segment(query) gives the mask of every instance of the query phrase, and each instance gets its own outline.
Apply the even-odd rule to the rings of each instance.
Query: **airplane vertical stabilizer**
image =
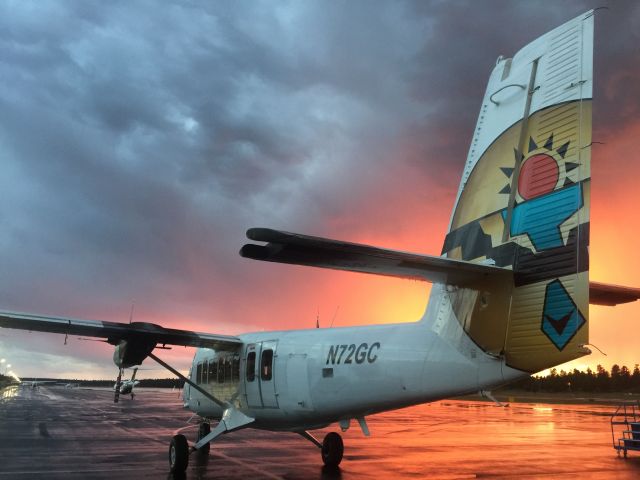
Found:
[[[470,300],[471,293],[462,288],[449,292],[458,320],[473,340],[487,352],[506,357],[507,365],[520,370],[533,372],[577,358],[587,353],[589,287],[588,268],[593,27],[593,10],[549,32],[523,48],[512,59],[499,58],[489,80],[464,170],[443,251],[446,257],[514,269],[513,279],[498,279],[490,282]]]

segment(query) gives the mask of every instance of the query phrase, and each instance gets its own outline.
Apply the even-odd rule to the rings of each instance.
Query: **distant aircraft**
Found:
[[[116,397],[122,394],[130,394],[133,401],[135,394],[133,391],[134,387],[140,383],[137,379],[136,381],[135,378],[138,368],[134,368],[133,373],[131,379],[127,380],[122,380],[118,379],[114,385],[114,392],[116,392]]]
[[[248,427],[297,433],[319,448],[324,463],[333,468],[342,462],[344,444],[339,434],[331,431],[320,442],[309,431],[337,423],[344,432],[355,419],[365,436],[370,434],[365,417],[380,412],[492,388],[588,354],[589,303],[611,305],[640,299],[640,290],[589,282],[589,235],[593,18],[592,10],[555,29],[527,45],[512,58],[499,58],[489,79],[441,256],[422,255],[261,228],[248,230],[248,239],[266,244],[246,244],[239,253],[245,258],[400,277],[433,283],[426,312],[419,322],[339,328],[260,332],[229,336],[165,328],[154,324],[138,322],[127,324],[9,313],[0,313],[0,327],[100,337],[115,346],[114,362],[120,369],[141,364],[148,356],[187,382],[183,391],[184,406],[202,417],[197,440],[191,449],[184,435],[174,435],[170,445],[170,467],[173,472],[185,471],[191,451],[208,452],[210,443],[221,434]],[[167,345],[198,346],[187,378],[154,354],[153,349]],[[212,430],[209,421],[220,420]]]
[[[41,380],[33,379],[35,380],[27,381],[21,381],[20,385],[23,387],[31,388],[35,390],[39,388],[40,386],[50,384],[48,385],[59,383],[55,380]]]

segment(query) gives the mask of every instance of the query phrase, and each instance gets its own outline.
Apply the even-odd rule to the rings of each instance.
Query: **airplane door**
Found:
[[[263,406],[260,392],[259,377],[260,372],[259,365],[260,343],[256,344],[248,344],[245,356],[245,373],[244,377],[245,387],[245,392],[247,403],[250,408],[260,408]]]
[[[275,389],[275,376],[277,373],[275,368],[276,362],[276,353],[277,341],[264,341],[261,345],[259,381],[263,407],[268,408],[278,408],[278,401]]]
[[[278,408],[278,402],[275,387],[275,365],[277,341],[266,341],[248,345],[245,357],[245,392],[249,408]]]

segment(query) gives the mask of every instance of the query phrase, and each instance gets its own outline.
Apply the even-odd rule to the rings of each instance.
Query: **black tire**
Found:
[[[344,450],[343,440],[339,434],[334,432],[330,432],[325,437],[323,441],[321,453],[323,462],[327,467],[334,468],[338,466],[342,461]]]
[[[206,422],[202,422],[199,426],[197,440],[198,441],[210,433],[210,424]],[[210,447],[212,446],[208,443],[204,445],[199,449],[198,448],[198,453],[204,455],[208,455],[210,451]]]
[[[188,443],[184,435],[179,434],[172,437],[170,445],[169,454],[170,471],[173,473],[182,473],[186,470],[189,460],[189,448]]]

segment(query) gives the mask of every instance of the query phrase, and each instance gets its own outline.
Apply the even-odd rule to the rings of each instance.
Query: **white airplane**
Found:
[[[55,380],[39,380],[35,379],[33,380],[21,381],[21,386],[34,389],[35,390],[39,388],[39,387],[43,385],[54,384],[59,383]]]
[[[367,415],[499,386],[590,353],[588,348],[589,304],[613,305],[640,299],[640,290],[590,282],[588,257],[590,192],[593,11],[589,11],[531,42],[511,58],[499,58],[491,74],[459,188],[441,256],[422,255],[260,228],[248,230],[248,239],[266,244],[246,244],[239,253],[246,258],[422,280],[433,284],[426,312],[418,322],[338,328],[261,332],[230,336],[173,329],[143,322],[121,323],[81,320],[26,314],[0,313],[0,327],[100,337],[115,346],[114,362],[120,369],[141,364],[148,356],[187,382],[183,391],[184,407],[202,417],[197,441],[191,448],[183,435],[173,436],[170,446],[170,468],[174,473],[186,470],[191,452],[206,453],[218,435],[245,428],[295,432],[320,448],[323,463],[334,468],[343,460],[343,440],[335,431],[318,440],[309,431],[337,424],[344,432],[354,419],[368,436]],[[155,348],[167,345],[198,346],[187,378],[154,354]],[[220,420],[211,430],[211,420]]]
[[[120,395],[125,394],[130,394],[133,401],[135,394],[133,391],[134,387],[140,383],[138,380],[134,380],[138,369],[137,367],[133,369],[133,373],[130,379],[122,380],[120,376],[118,378],[113,388],[115,393],[115,403]]]

